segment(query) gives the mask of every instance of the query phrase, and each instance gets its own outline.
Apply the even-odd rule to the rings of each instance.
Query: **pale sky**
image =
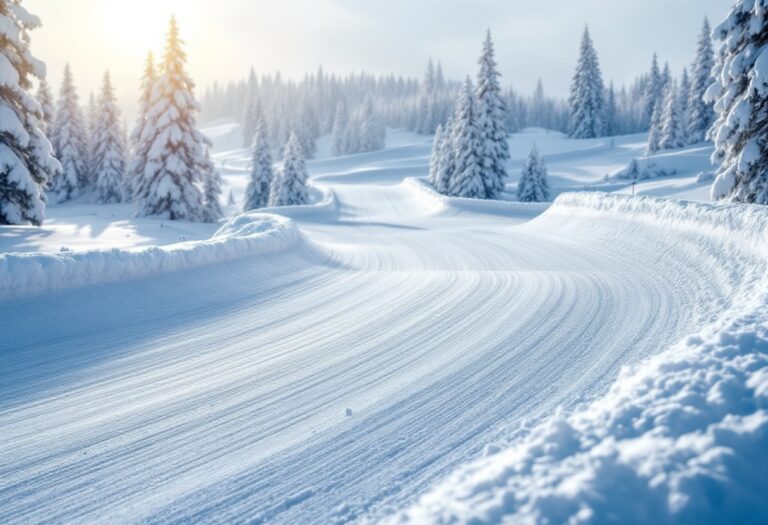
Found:
[[[69,61],[82,99],[98,87],[104,69],[111,69],[121,101],[131,114],[135,104],[144,58],[149,49],[159,54],[170,14],[176,14],[188,56],[188,70],[198,86],[198,95],[217,78],[221,82],[243,78],[252,64],[259,73],[280,69],[284,76],[298,77],[322,64],[328,72],[366,71],[421,76],[429,56],[442,61],[447,76],[461,78],[468,73],[474,75],[485,29],[492,29],[503,81],[526,93],[532,91],[539,76],[549,94],[566,96],[584,24],[588,22],[598,52],[605,80],[625,84],[648,67],[653,50],[670,63],[675,74],[691,61],[704,15],[714,24],[725,18],[732,0],[258,0],[25,0],[24,5],[43,20],[43,28],[32,31],[32,51],[48,65],[49,80],[56,95],[65,62]]]

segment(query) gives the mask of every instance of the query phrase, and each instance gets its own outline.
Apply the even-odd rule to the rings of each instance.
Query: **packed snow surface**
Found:
[[[54,290],[43,268],[31,278],[39,292],[0,300],[0,523],[218,522],[339,523],[361,520],[556,522],[563,517],[597,522],[628,502],[649,510],[660,524],[692,516],[700,503],[751,509],[764,480],[746,478],[765,471],[765,333],[765,216],[742,208],[585,193],[563,195],[552,206],[470,201],[439,196],[414,177],[425,176],[430,139],[400,135],[399,145],[380,152],[332,158],[322,155],[308,166],[316,194],[312,204],[233,218],[211,239],[156,248],[54,252],[65,235],[48,244],[17,231],[27,249],[37,243],[50,253],[26,256],[66,270],[67,287]],[[641,147],[642,137],[576,141],[534,130],[511,140],[513,183],[534,140],[547,163],[555,193],[584,188],[629,191],[628,182],[603,179],[626,166]],[[222,129],[218,161],[228,190],[239,197],[246,182],[248,151],[224,148],[232,130]],[[671,195],[706,192],[693,169],[667,178]],[[111,257],[142,269],[130,275],[80,271],[97,258]],[[175,264],[169,270],[147,263],[152,253]],[[51,208],[54,217],[73,208]]]

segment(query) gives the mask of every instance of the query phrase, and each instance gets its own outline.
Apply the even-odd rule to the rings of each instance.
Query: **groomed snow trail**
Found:
[[[734,284],[710,269],[717,262],[701,255],[694,239],[647,224],[586,215],[569,218],[552,209],[531,222],[498,212],[469,211],[399,181],[412,172],[403,161],[377,160],[377,169],[336,174],[330,162],[321,181],[335,191],[338,210],[294,217],[307,242],[286,253],[267,254],[128,282],[109,283],[0,303],[0,523],[111,522],[235,522],[328,523],[378,517],[413,500],[458,465],[481,455],[484,445],[500,441],[523,419],[537,420],[561,406],[574,407],[605,392],[622,367],[663,350],[728,307]]]

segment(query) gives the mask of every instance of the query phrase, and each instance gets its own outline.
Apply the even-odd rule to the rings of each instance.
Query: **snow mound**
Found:
[[[294,205],[274,207],[266,207],[258,210],[263,213],[277,214],[293,218],[304,220],[331,220],[338,216],[338,202],[335,194],[329,187],[315,184],[308,184],[307,189],[309,196],[310,203],[301,205]]]
[[[696,146],[675,150],[665,151],[631,160],[628,165],[608,176],[608,180],[643,180],[687,174],[695,174],[711,170],[711,159],[712,148],[708,146]]]
[[[403,180],[403,185],[410,190],[421,195],[425,202],[431,202],[431,206],[425,206],[425,210],[429,210],[433,213],[455,213],[468,212],[524,218],[533,218],[545,211],[552,203],[531,203],[515,201],[497,200],[488,200],[448,196],[438,193],[426,179],[410,177]]]
[[[508,450],[495,454],[459,470],[409,508],[389,518],[388,523],[648,524],[768,523],[768,475],[768,346],[768,280],[764,277],[768,268],[768,208],[748,205],[712,205],[613,195],[584,193],[563,195],[535,222],[567,220],[589,224],[590,218],[653,226],[660,234],[695,240],[713,271],[720,271],[734,293],[733,303],[718,320],[648,361],[623,370],[609,393],[570,414],[557,413],[545,422],[521,431]]]
[[[81,252],[64,252],[53,254],[30,253],[22,254],[0,254],[0,299],[37,294],[62,289],[145,277],[167,272],[184,270],[248,256],[280,252],[297,245],[302,236],[292,220],[280,216],[258,213],[247,213],[230,218],[209,240],[181,243],[167,246],[130,249],[97,250]]]

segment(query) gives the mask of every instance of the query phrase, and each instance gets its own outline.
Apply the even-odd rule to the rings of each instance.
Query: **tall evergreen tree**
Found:
[[[94,136],[96,132],[98,113],[96,98],[93,92],[90,92],[88,102],[85,113],[86,119],[86,151],[85,158],[87,175],[86,186],[91,187],[95,187],[98,175],[95,170],[95,149],[96,145],[94,141]]]
[[[506,109],[502,95],[494,49],[490,31],[487,31],[479,64],[478,82],[476,95],[477,105],[479,138],[482,150],[481,163],[486,198],[495,198],[504,190],[507,174],[506,164],[510,158],[507,132],[505,123]]]
[[[704,18],[701,35],[698,42],[696,56],[692,69],[692,77],[689,100],[690,107],[687,133],[689,143],[693,144],[704,140],[708,131],[715,119],[715,112],[712,104],[706,100],[704,96],[707,89],[714,80],[712,76],[714,64],[714,54],[711,37],[711,31],[708,19]]]
[[[589,33],[588,27],[585,27],[582,39],[579,58],[571,89],[571,93],[569,101],[569,136],[576,138],[592,138],[602,136],[604,129],[604,86],[599,66],[598,58]]]
[[[360,129],[359,136],[360,144],[358,148],[360,152],[364,152],[375,151],[383,148],[385,143],[385,129],[378,116],[375,110],[372,98],[368,95],[363,104],[360,121]]]
[[[153,92],[151,108],[145,126],[144,135],[150,144],[145,168],[136,198],[139,216],[160,215],[172,220],[183,219],[198,221],[203,219],[203,198],[197,184],[207,169],[210,162],[205,138],[196,128],[195,115],[199,108],[192,91],[194,84],[185,71],[186,56],[182,49],[175,18],[171,18],[161,74],[157,80]]]
[[[646,154],[651,154],[659,151],[663,124],[663,114],[664,106],[662,100],[658,100],[654,109],[651,120],[650,129],[648,135],[648,141],[646,149]]]
[[[428,180],[436,189],[438,178],[444,137],[443,136],[443,129],[441,124],[439,124],[434,135],[429,168],[429,173]]]
[[[257,125],[252,147],[252,155],[250,179],[246,189],[244,203],[243,207],[244,211],[265,207],[268,206],[272,182],[274,178],[273,164],[265,121],[262,119]]]
[[[463,86],[458,102],[454,126],[454,152],[455,164],[450,183],[450,194],[461,197],[484,199],[487,197],[483,175],[483,163],[482,159],[485,151],[481,142],[481,134],[478,127],[479,119],[473,86],[471,80],[467,77]]]
[[[612,81],[606,93],[606,96],[604,122],[604,134],[607,136],[613,136],[620,133],[620,128],[618,120],[618,111],[614,86]]]
[[[550,191],[548,181],[547,169],[534,143],[522,172],[517,191],[518,200],[522,202],[547,202],[550,198]]]
[[[659,149],[675,149],[685,146],[685,131],[683,125],[683,118],[678,89],[673,80],[667,85],[662,116],[661,117],[661,132],[659,140]]]
[[[689,99],[691,90],[691,83],[687,68],[683,68],[681,75],[679,88],[677,94],[680,106],[680,110],[682,115],[682,123],[685,142],[688,143],[689,139],[688,130],[690,115],[691,104]]]
[[[333,122],[331,136],[331,152],[333,156],[339,156],[346,153],[346,144],[347,120],[346,107],[343,102],[339,102],[337,105]]]
[[[103,203],[122,202],[124,197],[123,193],[125,173],[125,162],[126,148],[120,120],[120,115],[109,73],[105,72],[104,76],[95,119],[92,141],[94,147],[93,152],[93,167],[96,178],[96,186],[99,201]]]
[[[713,160],[721,165],[711,193],[714,198],[747,203],[768,204],[768,0],[738,0],[725,20],[713,32],[721,42],[717,57],[716,80],[709,88],[706,94],[707,100],[716,102],[717,119],[710,132],[715,142]]]
[[[444,194],[450,194],[451,182],[455,168],[455,155],[453,135],[454,125],[454,121],[451,117],[448,121],[442,131],[442,138],[440,146],[439,162],[434,185],[438,192]]]
[[[643,97],[642,125],[643,129],[649,129],[652,123],[652,119],[655,109],[662,99],[663,95],[663,82],[660,70],[658,64],[658,57],[654,52],[651,68],[646,81]]]
[[[274,178],[270,198],[270,205],[275,207],[307,204],[308,198],[306,185],[307,177],[306,163],[296,134],[292,132],[285,149],[281,170],[279,176]]]
[[[211,162],[208,154],[207,156],[209,160],[205,164],[201,166],[203,181],[203,192],[204,204],[202,217],[204,222],[216,222],[222,217],[223,213],[221,206],[220,199],[222,191],[222,179],[220,173],[216,170],[212,161]],[[204,147],[208,149],[208,144]]]
[[[42,128],[44,132],[48,132],[53,124],[55,111],[53,99],[50,89],[46,80],[43,78],[40,79],[36,98],[43,111]]]
[[[61,172],[53,179],[52,190],[59,202],[64,202],[78,196],[83,188],[87,185],[88,179],[86,160],[87,142],[84,121],[69,65],[66,64],[57,107],[56,116],[51,134],[53,146],[57,157],[62,166]]]
[[[29,32],[40,25],[40,20],[26,11],[17,0],[0,0],[0,26],[2,30],[0,50],[0,68],[3,72],[3,84],[0,90],[0,224],[30,224],[39,225],[44,221],[45,199],[44,188],[61,167],[54,158],[51,146],[44,134],[44,110],[31,94],[33,76],[43,80],[45,73],[43,65],[31,56],[29,45]]]
[[[138,115],[135,126],[130,136],[132,155],[127,171],[125,190],[126,200],[133,199],[134,195],[145,194],[148,190],[144,184],[149,181],[144,179],[144,175],[150,148],[152,147],[154,137],[153,128],[150,124],[149,113],[151,109],[153,92],[157,77],[153,54],[149,52],[147,56],[143,76],[141,82],[141,91],[139,102]]]

